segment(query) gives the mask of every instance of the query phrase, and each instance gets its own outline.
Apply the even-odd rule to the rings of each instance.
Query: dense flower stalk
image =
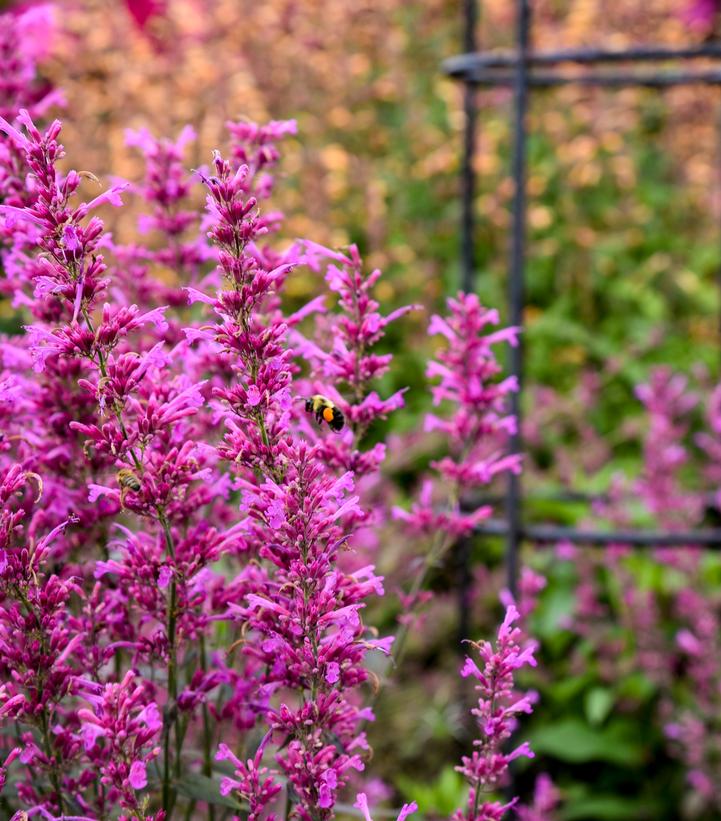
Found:
[[[41,118],[50,108],[63,102],[63,96],[60,91],[52,88],[48,82],[39,80],[37,73],[37,64],[47,53],[55,30],[54,9],[48,4],[38,4],[20,13],[0,13],[0,117],[12,120],[20,109],[27,109],[33,118]],[[16,205],[22,204],[32,198],[33,192],[25,185],[22,155],[13,140],[0,133],[0,202]]]
[[[146,129],[126,130],[126,144],[141,151],[145,161],[144,179],[132,189],[139,194],[150,211],[141,215],[138,221],[138,230],[141,235],[151,235],[143,245],[113,246],[119,262],[112,273],[122,284],[125,294],[140,304],[149,306],[164,304],[177,309],[187,304],[187,296],[183,287],[197,284],[211,253],[203,237],[197,234],[199,215],[192,198],[195,180],[185,170],[183,159],[187,146],[197,138],[193,129],[187,125],[174,140],[156,138]],[[180,339],[180,321],[177,321],[173,336],[174,340]]]
[[[517,345],[518,330],[514,328],[487,331],[500,322],[498,312],[482,306],[477,296],[459,293],[455,299],[448,299],[448,316],[433,315],[427,333],[442,337],[443,346],[427,367],[427,376],[436,381],[431,388],[434,406],[446,408],[446,414],[432,413],[426,416],[425,431],[431,434],[440,433],[447,444],[447,455],[430,463],[435,475],[422,478],[420,490],[409,511],[395,506],[393,514],[411,534],[429,537],[430,544],[424,557],[414,562],[414,578],[407,593],[401,597],[404,608],[396,654],[402,655],[414,608],[425,598],[422,590],[427,574],[459,539],[470,536],[476,526],[492,515],[492,507],[474,501],[477,491],[508,471],[521,472],[521,455],[508,453],[509,435],[515,430],[516,420],[507,410],[508,394],[518,389],[515,377],[498,380],[502,369],[495,356],[494,345],[501,344]]]
[[[79,745],[72,728],[72,715],[67,709],[67,699],[79,692],[76,678],[84,635],[74,630],[69,611],[71,600],[82,593],[74,579],[63,580],[48,570],[55,539],[71,522],[65,522],[38,540],[27,536],[34,505],[40,501],[42,492],[39,476],[25,472],[17,463],[0,470],[0,645],[0,664],[4,683],[0,689],[0,719],[4,723],[14,722],[19,729],[19,761],[36,775],[18,785],[18,794],[31,805],[41,803],[62,814],[64,808],[63,773],[77,757]]]
[[[388,642],[377,641],[361,622],[360,611],[370,593],[382,594],[381,581],[369,566],[349,575],[337,569],[337,558],[347,539],[349,520],[360,513],[351,471],[337,476],[323,457],[323,446],[302,442],[291,425],[298,412],[292,396],[292,353],[288,346],[288,326],[300,317],[284,322],[275,308],[275,296],[291,263],[287,261],[268,271],[256,250],[256,240],[268,226],[256,209],[258,198],[251,193],[256,173],[246,164],[236,168],[216,154],[213,176],[206,179],[212,224],[210,235],[219,250],[218,258],[226,288],[214,299],[189,288],[191,299],[210,304],[221,322],[193,338],[215,345],[233,361],[234,385],[214,388],[214,396],[223,402],[228,431],[219,453],[238,470],[237,486],[241,491],[246,549],[263,562],[243,606],[231,603],[228,614],[244,626],[243,653],[259,671],[260,690],[278,694],[279,704],[268,708],[267,718],[278,764],[292,786],[289,795],[293,817],[305,819],[331,818],[338,790],[346,783],[350,771],[363,769],[362,753],[367,747],[361,724],[372,715],[361,708],[355,691],[369,675],[362,664],[365,654],[375,647],[388,651]],[[248,780],[253,769],[234,758],[238,780],[233,789],[250,798],[258,813],[276,792],[271,774],[261,782]],[[230,757],[226,746],[221,755]]]
[[[688,380],[679,374],[673,374],[666,368],[657,368],[652,372],[649,382],[636,387],[636,394],[643,403],[648,414],[649,428],[644,441],[643,472],[636,489],[649,510],[664,528],[671,530],[686,529],[693,526],[700,516],[700,497],[683,489],[679,473],[690,458],[684,442],[689,426],[689,415],[698,402],[698,396],[688,388]]]
[[[116,606],[125,610],[128,619],[122,624],[106,623],[102,629],[113,642],[105,654],[94,644],[95,669],[99,672],[104,661],[128,649],[137,660],[167,667],[167,691],[163,737],[164,809],[169,812],[175,799],[170,789],[171,765],[179,773],[183,733],[178,715],[186,710],[185,729],[202,698],[180,698],[183,642],[207,625],[207,593],[193,578],[235,543],[234,531],[209,527],[200,511],[227,496],[228,486],[214,470],[215,450],[202,442],[191,420],[201,405],[203,383],[192,381],[183,343],[164,352],[165,309],[156,307],[143,313],[136,305],[98,306],[98,298],[107,292],[106,265],[99,249],[103,241],[103,224],[96,216],[85,221],[91,210],[107,201],[119,205],[120,184],[88,203],[72,204],[81,180],[75,171],[61,177],[54,166],[64,151],[58,141],[58,122],[41,135],[25,112],[18,117],[28,137],[4,120],[0,125],[22,151],[36,182],[38,198],[27,207],[0,206],[3,216],[33,224],[38,252],[27,268],[34,290],[32,308],[36,318],[26,337],[36,373],[52,375],[72,369],[77,389],[95,404],[94,414],[70,422],[69,429],[85,440],[81,453],[91,461],[91,474],[105,474],[105,483],[79,475],[84,501],[78,506],[92,522],[131,511],[147,523],[148,530],[129,533],[116,558],[107,554],[96,568],[95,577],[121,581],[125,595],[116,597]],[[139,623],[163,625],[160,634],[130,637],[128,626],[139,618]],[[128,347],[127,336],[135,334],[134,349]],[[88,613],[96,629],[98,613]],[[176,365],[185,364],[185,375]]]
[[[437,510],[432,505],[434,486],[431,480],[424,481],[418,504],[409,512],[397,509],[396,516],[418,533],[444,532],[456,537],[467,535],[479,523],[491,515],[489,506],[479,506],[470,512],[463,509],[460,496],[491,482],[494,477],[506,471],[520,472],[521,455],[506,453],[508,437],[515,429],[515,418],[507,414],[507,395],[517,389],[515,377],[497,381],[501,369],[493,352],[493,346],[500,343],[517,344],[517,329],[507,328],[486,333],[486,327],[499,324],[498,312],[483,307],[475,295],[459,294],[457,298],[448,300],[449,317],[432,316],[428,334],[442,336],[447,345],[428,366],[426,375],[439,381],[431,387],[434,405],[448,404],[451,409],[447,416],[428,414],[424,429],[442,433],[449,443],[449,454],[431,464],[444,485],[452,489],[445,507]]]
[[[505,812],[516,803],[517,798],[506,804],[483,800],[482,793],[500,786],[511,761],[521,756],[534,757],[528,743],[524,742],[507,753],[504,748],[516,726],[518,713],[532,713],[535,693],[520,695],[514,692],[514,673],[522,667],[537,665],[534,656],[535,644],[531,642],[521,647],[521,630],[513,625],[519,618],[519,613],[511,604],[498,631],[495,646],[486,641],[472,644],[479,656],[481,666],[468,656],[461,671],[462,677],[472,677],[477,681],[476,688],[480,694],[478,704],[472,711],[478,722],[479,738],[473,743],[476,748],[470,757],[464,757],[457,770],[465,776],[470,785],[468,805],[454,814],[455,821],[496,821],[504,816]]]

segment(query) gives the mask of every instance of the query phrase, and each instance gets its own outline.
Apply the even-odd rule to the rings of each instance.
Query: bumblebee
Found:
[[[333,402],[328,398],[320,394],[316,394],[306,400],[305,407],[306,412],[314,415],[319,425],[325,421],[333,431],[339,432],[343,429],[345,420],[343,414]]]
[[[131,469],[123,468],[117,472],[117,479],[121,489],[121,507],[124,507],[124,502],[126,494],[130,491],[137,492],[141,490],[142,486],[139,479]]]

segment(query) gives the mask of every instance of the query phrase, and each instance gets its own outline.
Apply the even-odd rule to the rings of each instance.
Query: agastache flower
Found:
[[[547,774],[541,773],[536,780],[532,804],[527,806],[516,806],[515,811],[519,821],[553,821],[557,816],[556,812],[561,799],[561,794]]]
[[[367,795],[364,793],[359,793],[353,806],[361,811],[364,821],[373,821],[370,809]],[[403,821],[419,809],[416,801],[403,805],[397,816],[396,821]]]
[[[47,565],[56,538],[71,522],[63,523],[37,541],[27,536],[31,507],[41,499],[42,483],[37,475],[27,473],[17,464],[0,470],[0,592],[3,602],[0,612],[0,669],[7,686],[0,687],[0,725],[36,730],[41,748],[34,743],[32,733],[24,731],[19,738],[20,762],[32,765],[35,775],[19,789],[24,799],[63,811],[62,771],[77,758],[78,746],[74,741],[62,702],[76,693],[75,667],[85,636],[73,629],[70,611],[71,599],[81,593],[75,580],[62,578],[48,572]]]
[[[277,761],[298,794],[297,814],[304,819],[314,818],[312,808],[320,808],[322,818],[329,818],[339,789],[347,782],[350,770],[362,770],[364,765],[359,753],[368,746],[360,725],[372,715],[359,709],[350,694],[368,678],[362,661],[372,646],[366,638],[360,611],[368,594],[379,589],[370,567],[355,576],[344,575],[334,566],[343,541],[343,521],[357,510],[357,496],[346,496],[349,481],[328,476],[314,449],[305,445],[283,444],[277,449],[285,467],[282,483],[264,487],[262,493],[247,488],[248,534],[252,541],[265,540],[258,554],[273,564],[274,573],[257,592],[247,596],[247,607],[232,611],[262,638],[243,648],[245,653],[265,663],[264,683],[284,693],[303,692],[302,702],[282,700],[279,707],[269,710],[268,719],[275,738],[288,740],[287,748],[277,754]],[[272,526],[268,515],[277,517]]]
[[[672,374],[668,368],[655,368],[651,374],[650,381],[636,387],[636,395],[643,403],[648,414],[649,428],[644,441],[644,463],[643,474],[636,486],[637,491],[649,510],[665,529],[676,530],[692,527],[699,516],[699,497],[682,490],[679,473],[690,458],[683,442],[688,430],[688,417],[698,402],[698,396],[688,388],[688,380],[680,374]]]
[[[427,536],[429,541],[425,556],[415,571],[408,596],[402,597],[405,611],[400,617],[401,625],[396,653],[401,654],[414,614],[410,611],[424,600],[423,584],[430,568],[439,563],[458,539],[471,536],[476,527],[492,515],[492,506],[478,503],[476,492],[507,472],[520,473],[521,455],[508,453],[509,436],[516,429],[516,418],[508,414],[508,395],[517,389],[515,378],[500,379],[501,369],[493,348],[498,344],[517,344],[517,328],[490,330],[500,322],[498,312],[482,306],[477,296],[459,293],[457,298],[448,300],[448,317],[432,316],[428,331],[431,336],[441,336],[443,346],[427,368],[427,376],[439,381],[430,388],[434,405],[448,408],[443,415],[427,414],[425,432],[440,431],[448,451],[447,456],[430,462],[435,475],[422,476],[419,493],[408,510],[399,506],[393,508],[392,514],[410,534]]]
[[[271,821],[275,821],[276,816],[272,814],[264,815],[264,810],[281,791],[281,787],[276,783],[269,769],[261,764],[263,753],[270,735],[266,735],[265,739],[259,745],[254,757],[246,762],[241,761],[225,744],[221,744],[216,755],[216,760],[222,761],[226,760],[230,761],[234,768],[234,778],[226,777],[221,781],[220,790],[222,795],[237,793],[240,798],[248,802],[249,808],[248,821],[258,821],[261,817]]]
[[[225,522],[218,500],[227,497],[229,483],[216,473],[217,455],[191,420],[205,403],[203,380],[192,378],[185,342],[163,351],[163,339],[168,327],[162,306],[144,311],[134,305],[107,303],[100,311],[98,298],[108,284],[99,277],[107,268],[98,249],[105,244],[102,221],[87,214],[102,203],[118,204],[119,185],[88,203],[72,204],[80,176],[71,170],[63,179],[54,167],[62,153],[57,122],[41,135],[25,113],[20,118],[28,137],[7,123],[0,124],[19,145],[43,195],[35,203],[17,211],[37,224],[37,245],[47,264],[39,268],[42,273],[42,304],[35,298],[37,320],[27,332],[36,371],[46,374],[79,360],[85,367],[74,379],[83,396],[97,403],[94,415],[70,421],[68,429],[87,438],[79,462],[90,461],[106,478],[86,484],[82,509],[96,511],[95,522],[126,509],[146,521],[148,529],[128,539],[129,548],[107,559],[100,580],[120,578],[126,585],[126,595],[115,595],[116,613],[126,615],[122,623],[104,610],[100,622],[104,637],[116,640],[91,655],[98,666],[119,651],[167,669],[164,734],[162,804],[167,812],[171,802],[171,749],[181,749],[172,737],[179,712],[182,681],[177,672],[183,657],[183,642],[207,625],[207,591],[189,582],[235,540],[206,525],[200,509],[212,504]],[[184,698],[183,710],[206,709],[203,699]],[[133,788],[137,790],[144,778],[142,761],[132,771]],[[194,688],[215,686],[211,677]],[[128,350],[130,335],[136,350]],[[109,542],[105,533],[99,543]]]
[[[291,393],[293,368],[287,325],[280,314],[276,295],[293,263],[281,262],[271,269],[256,243],[269,224],[258,211],[253,172],[247,165],[235,167],[216,153],[213,176],[203,177],[208,191],[210,237],[219,249],[218,260],[225,288],[214,298],[188,288],[190,299],[210,305],[219,320],[199,342],[214,344],[234,370],[232,387],[214,387],[213,396],[223,404],[228,432],[218,453],[238,470],[237,488],[241,493],[245,549],[266,564],[266,572],[257,572],[246,587],[245,607],[229,601],[228,616],[244,626],[243,655],[258,674],[259,690],[276,694],[279,704],[267,708],[268,738],[279,745],[275,759],[291,785],[295,815],[303,819],[330,817],[338,794],[352,771],[364,768],[361,752],[368,746],[361,725],[371,714],[360,709],[350,694],[368,678],[361,661],[372,648],[359,614],[366,596],[380,588],[369,567],[356,577],[345,574],[336,567],[339,552],[345,544],[348,523],[361,514],[350,471],[338,476],[329,471],[320,446],[307,444],[294,434]],[[259,788],[247,783],[248,775],[238,763],[238,790]],[[276,791],[269,774],[262,788],[268,795]]]
[[[329,394],[343,411],[350,432],[329,440],[318,437],[323,444],[325,460],[341,469],[352,469],[359,478],[377,472],[385,453],[385,447],[361,451],[359,447],[368,429],[378,420],[403,407],[403,389],[383,400],[372,387],[388,370],[393,358],[391,354],[378,354],[372,350],[383,337],[387,326],[418,306],[405,306],[384,317],[379,311],[379,303],[371,296],[382,272],[377,269],[366,274],[357,246],[353,245],[341,250],[333,250],[305,241],[303,262],[316,272],[325,269],[325,280],[330,291],[337,295],[338,311],[326,311],[325,300],[309,307],[315,318],[315,339],[311,342],[295,327],[290,335],[299,356],[310,365],[307,393]]]
[[[440,431],[449,443],[450,455],[431,463],[439,475],[453,489],[448,509],[435,511],[432,498],[433,486],[425,483],[421,501],[408,512],[398,509],[394,513],[417,532],[429,533],[450,531],[455,535],[469,532],[493,511],[487,507],[471,505],[472,512],[466,512],[460,505],[461,491],[465,496],[473,489],[489,484],[495,477],[507,472],[520,472],[521,459],[519,454],[507,454],[508,436],[515,430],[516,420],[506,410],[508,394],[518,389],[514,378],[498,379],[501,369],[494,355],[493,346],[502,343],[516,345],[518,332],[513,327],[486,333],[486,327],[499,324],[498,312],[482,307],[476,295],[459,294],[457,298],[448,300],[449,314],[447,318],[432,316],[428,334],[443,336],[447,345],[428,366],[426,375],[439,381],[431,389],[434,405],[449,404],[452,410],[449,416],[427,415],[426,431]]]
[[[269,316],[264,323],[261,312],[292,263],[284,263],[270,270],[263,269],[251,245],[266,230],[256,210],[257,199],[247,193],[247,167],[241,166],[236,172],[217,152],[214,158],[215,177],[204,178],[208,191],[208,207],[213,223],[209,236],[219,248],[218,260],[226,288],[213,298],[188,288],[190,299],[200,299],[210,304],[220,321],[212,332],[212,339],[217,349],[232,357],[236,377],[232,387],[216,387],[212,393],[229,407],[227,446],[223,451],[224,457],[251,469],[272,464],[274,446],[283,436],[289,422],[290,392],[290,353],[285,347],[286,323]]]
[[[163,238],[157,247],[133,246],[115,247],[120,263],[115,272],[128,291],[144,304],[165,303],[175,307],[184,306],[187,301],[183,288],[199,280],[204,264],[212,254],[203,238],[190,233],[198,221],[197,211],[188,207],[195,180],[187,174],[182,163],[185,147],[197,138],[191,126],[185,126],[175,141],[155,138],[147,129],[126,130],[126,144],[142,151],[145,161],[145,175],[143,181],[134,188],[152,208],[151,213],[140,216],[138,227],[143,235],[153,230]],[[157,270],[171,275],[171,282],[165,282],[157,276]]]
[[[369,599],[383,594],[383,581],[365,557],[351,554],[360,525],[376,524],[365,501],[378,493],[377,471],[386,451],[382,443],[362,449],[370,427],[403,405],[403,391],[384,395],[376,383],[390,368],[391,355],[376,352],[387,326],[409,309],[383,314],[371,291],[381,274],[365,272],[356,247],[337,252],[300,241],[283,251],[266,244],[281,215],[259,210],[270,192],[279,139],[294,132],[295,124],[234,124],[232,158],[215,153],[211,169],[197,172],[207,190],[206,230],[215,250],[191,235],[197,217],[187,205],[191,182],[180,165],[189,130],[173,143],[139,132],[129,138],[146,155],[147,174],[139,189],[152,206],[142,224],[162,236],[158,248],[116,246],[95,211],[121,205],[125,182],[79,197],[89,173],[57,170],[64,154],[58,121],[42,131],[27,110],[0,120],[0,129],[21,169],[19,196],[0,205],[0,221],[13,244],[2,263],[12,273],[5,289],[28,318],[25,336],[1,342],[0,422],[9,429],[0,442],[0,667],[0,719],[9,733],[7,766],[29,768],[12,799],[31,812],[49,817],[165,819],[194,813],[196,799],[184,795],[185,775],[200,775],[213,787],[213,747],[233,772],[214,782],[218,794],[254,819],[270,818],[283,778],[290,814],[304,821],[330,820],[340,796],[369,759],[363,687],[377,682],[367,663],[369,653],[391,654],[393,637],[381,637],[366,622]],[[462,412],[448,430],[452,453],[435,468],[457,485],[481,485],[518,463],[495,443],[513,428],[500,407],[512,384],[495,379],[490,346],[513,338],[512,332],[479,334],[495,317],[465,296],[450,321],[434,320],[434,328],[449,338],[449,361],[438,358],[436,398],[453,402]],[[295,266],[304,262],[320,272],[337,303],[328,314],[322,296],[286,317],[280,292]],[[303,409],[306,395],[318,391],[329,394],[346,415],[345,431],[338,435],[316,427]],[[526,709],[522,700],[485,719],[482,730],[500,738],[514,711]],[[487,515],[487,510],[464,518],[451,506],[443,530],[457,535]],[[509,658],[515,635],[508,622],[498,643]],[[260,746],[238,757],[260,727],[266,733]],[[158,266],[169,275],[166,289],[150,282]],[[299,329],[313,318],[317,334],[305,340]],[[465,385],[463,367],[476,369]]]
[[[103,803],[97,810],[102,813],[118,805],[137,812],[141,805],[138,793],[148,786],[147,764],[160,754],[160,747],[156,744],[162,728],[162,721],[156,704],[148,699],[146,688],[143,683],[137,683],[135,673],[131,669],[118,684],[108,684],[99,692],[95,686],[89,686],[82,694],[90,706],[79,709],[77,715],[81,722],[81,734],[87,756],[100,775],[100,782],[103,786]]]
[[[55,163],[63,157],[64,149],[57,140],[61,125],[55,120],[42,135],[26,110],[22,110],[17,121],[27,131],[27,136],[0,116],[0,129],[21,152],[28,170],[36,180],[38,198],[22,207],[0,205],[0,214],[29,222],[38,229],[35,241],[42,254],[42,263],[28,269],[33,278],[41,277],[43,291],[51,293],[64,304],[72,319],[71,326],[76,326],[79,314],[86,312],[106,286],[106,281],[101,277],[107,268],[98,247],[103,228],[102,222],[95,216],[83,223],[90,211],[106,201],[120,205],[120,193],[126,185],[115,186],[89,202],[73,206],[72,200],[80,185],[80,176],[72,171],[63,179],[56,170]]]
[[[278,162],[280,155],[277,143],[286,137],[297,134],[297,124],[295,120],[273,121],[263,125],[250,122],[229,122],[225,124],[233,139],[233,159],[236,165],[247,168],[244,177],[247,181],[248,190],[252,189],[257,199],[267,199],[272,192],[273,178],[269,172]]]
[[[42,118],[50,108],[64,103],[63,95],[46,81],[38,79],[37,63],[47,55],[50,43],[56,30],[55,10],[50,4],[37,4],[19,13],[8,12],[0,15],[0,76],[2,80],[0,87],[0,117],[12,122],[21,108],[27,109],[33,118]],[[34,199],[37,193],[27,183],[23,169],[22,150],[13,139],[4,133],[0,133],[0,202],[12,207],[21,207]],[[0,240],[7,234],[17,243],[22,239],[14,235],[19,228],[0,214]]]
[[[498,632],[495,646],[486,641],[472,644],[480,659],[480,666],[468,656],[460,673],[464,677],[472,677],[477,681],[476,688],[480,695],[477,707],[471,710],[477,721],[479,737],[474,743],[476,749],[471,756],[462,758],[462,765],[456,768],[469,781],[470,789],[467,807],[456,811],[453,817],[455,821],[494,821],[503,817],[506,811],[516,803],[517,799],[505,804],[495,801],[484,801],[481,794],[502,784],[511,761],[522,756],[532,758],[534,754],[526,741],[510,751],[505,751],[506,744],[517,725],[517,714],[532,712],[535,693],[520,695],[514,691],[514,673],[523,667],[537,665],[534,657],[535,643],[528,643],[522,647],[519,643],[522,637],[521,630],[513,625],[520,618],[515,606],[510,605]]]

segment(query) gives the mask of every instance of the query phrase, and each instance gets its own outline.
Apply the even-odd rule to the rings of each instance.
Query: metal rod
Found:
[[[544,66],[571,63],[586,65],[600,63],[645,62],[672,60],[683,60],[721,57],[721,41],[702,45],[678,48],[659,46],[642,46],[619,50],[613,50],[594,48],[577,48],[537,52],[528,54],[526,63],[530,66]],[[446,59],[442,64],[443,71],[448,75],[461,77],[468,72],[485,68],[515,68],[519,56],[513,51],[478,52],[473,49],[467,49],[466,53]]]
[[[533,71],[528,73],[527,84],[534,87],[554,87],[570,84],[616,88],[634,86],[652,88],[662,88],[683,85],[714,85],[721,84],[721,69],[707,69],[692,71],[669,71],[658,73],[636,71],[620,72],[609,71],[577,73],[551,71],[545,72]],[[467,84],[493,87],[500,86],[515,86],[516,72],[491,69],[478,69],[460,77]]]
[[[607,503],[610,498],[608,493],[601,492],[597,493],[569,490],[524,493],[524,502],[535,503],[584,504],[593,504],[594,502]],[[483,493],[465,500],[474,504],[473,509],[486,505],[499,505],[505,500],[505,494],[497,493]],[[710,510],[721,510],[721,504],[717,498],[717,494],[712,492],[700,494],[704,507]],[[721,270],[719,276],[719,287],[721,290]],[[721,326],[718,332],[721,333]]]
[[[464,641],[472,637],[471,610],[471,594],[473,579],[471,567],[472,545],[471,538],[466,536],[460,539],[456,544],[454,548],[456,562],[458,622],[457,650],[461,655],[465,653]]]
[[[717,201],[716,206],[721,212],[721,106],[717,106],[716,117],[716,149],[717,175],[716,179],[717,191]],[[718,264],[716,275],[716,285],[718,297],[721,297],[721,258]],[[721,343],[721,313],[718,318],[718,326],[719,340]],[[717,214],[717,225],[721,215]],[[718,503],[716,507],[721,507]]]
[[[461,286],[462,290],[469,293],[474,290],[476,262],[475,247],[475,202],[476,178],[474,160],[477,138],[476,90],[472,84],[466,83],[463,92],[464,128],[461,179]],[[476,0],[464,0],[464,47],[468,50],[476,50],[477,11]]]
[[[519,58],[515,71],[513,115],[514,135],[512,166],[512,175],[514,183],[509,269],[508,297],[509,303],[509,325],[522,329],[525,297],[524,279],[526,227],[526,159],[527,137],[528,81],[528,68],[526,59],[529,53],[531,16],[529,0],[516,0],[517,28],[516,33]],[[520,475],[509,471],[507,487],[506,514],[508,525],[506,548],[506,569],[508,589],[515,598],[517,590],[518,554],[522,537],[522,492]],[[516,427],[509,439],[509,452],[518,454],[523,450],[520,394],[523,376],[523,341],[521,333],[517,347],[510,347],[509,364],[509,373],[518,380],[518,390],[510,394],[509,411],[516,420]]]
[[[567,541],[573,543],[601,546],[616,545],[627,545],[633,547],[698,547],[721,548],[721,529],[696,530],[685,532],[661,532],[642,530],[614,531],[592,531],[568,527],[541,525],[528,525],[520,528],[521,538],[541,543],[551,543]],[[476,534],[490,536],[507,536],[509,531],[508,523],[501,520],[488,520],[474,530]]]
[[[468,294],[475,290],[476,255],[475,250],[475,215],[476,173],[474,163],[477,140],[477,125],[476,88],[467,82],[463,90],[464,128],[461,179],[461,289]],[[466,651],[463,642],[471,636],[470,606],[472,581],[471,562],[471,540],[465,536],[455,546],[457,582],[458,634],[457,650],[461,655]],[[463,36],[464,48],[468,51],[476,51],[477,45],[478,10],[476,0],[463,0]]]

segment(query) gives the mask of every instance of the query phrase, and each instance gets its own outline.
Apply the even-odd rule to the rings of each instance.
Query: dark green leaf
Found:
[[[581,799],[574,801],[564,808],[561,813],[562,821],[625,821],[632,818],[636,821],[652,817],[650,809],[647,804],[631,799],[627,799],[616,796],[601,796]]]
[[[221,796],[220,791],[220,781],[200,774],[191,773],[173,782],[177,792],[185,797],[212,804],[226,807],[236,810],[247,810],[247,805],[231,796]]]
[[[531,734],[530,744],[536,753],[542,753],[570,763],[581,763],[593,761],[603,761],[624,766],[635,766],[641,763],[644,757],[644,749],[639,741],[633,725],[619,722],[603,728],[591,728],[580,720],[572,718],[538,729]]]

